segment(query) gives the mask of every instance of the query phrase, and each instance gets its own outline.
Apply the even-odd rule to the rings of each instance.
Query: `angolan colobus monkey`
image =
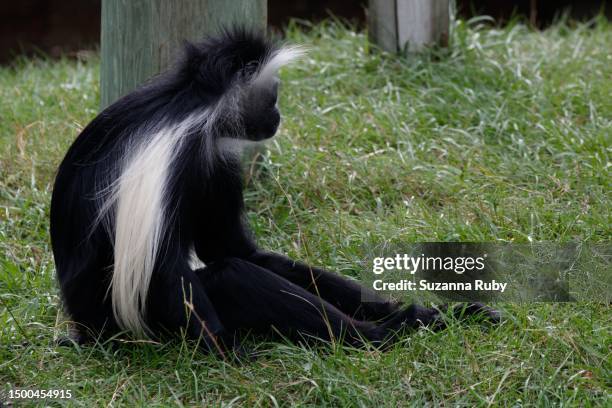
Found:
[[[105,335],[127,331],[138,337],[159,337],[164,333],[185,333],[190,339],[200,339],[209,347],[230,347],[239,331],[268,332],[272,329],[295,341],[309,336],[326,340],[336,338],[357,346],[365,340],[379,345],[401,328],[432,324],[439,320],[438,310],[415,306],[405,307],[368,295],[375,302],[361,303],[363,288],[353,281],[257,248],[242,219],[243,203],[239,146],[274,136],[281,118],[277,107],[278,69],[300,55],[298,48],[282,48],[259,36],[238,28],[198,44],[187,44],[184,59],[172,70],[156,78],[107,107],[78,136],[59,167],[51,204],[51,239],[64,306],[81,331]],[[468,312],[495,315],[491,310],[477,304],[467,307]],[[193,254],[207,266],[197,270],[189,266]]]

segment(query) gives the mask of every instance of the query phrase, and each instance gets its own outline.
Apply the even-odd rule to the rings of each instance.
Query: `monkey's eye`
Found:
[[[259,67],[259,62],[257,61],[252,61],[248,63],[247,63],[241,71],[242,75],[247,78],[251,78],[257,71]]]

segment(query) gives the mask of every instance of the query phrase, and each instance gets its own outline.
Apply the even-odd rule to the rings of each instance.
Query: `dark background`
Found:
[[[38,52],[55,57],[64,54],[73,55],[77,50],[95,48],[99,42],[100,28],[100,8],[101,0],[0,0],[0,62],[6,63],[16,56],[22,54],[32,55]],[[567,12],[572,19],[582,20],[590,18],[604,8],[607,17],[611,17],[610,8],[606,6],[606,0],[515,0],[457,0],[457,5],[460,16],[466,18],[483,14],[493,16],[497,22],[502,23],[517,14],[539,28],[545,27],[561,14]],[[273,27],[280,28],[292,18],[312,20],[321,20],[331,14],[364,26],[367,0],[269,0],[268,5],[269,24]]]

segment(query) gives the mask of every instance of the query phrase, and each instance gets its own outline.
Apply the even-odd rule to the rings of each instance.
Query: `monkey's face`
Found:
[[[276,132],[280,122],[280,113],[277,106],[278,88],[279,80],[275,78],[272,82],[262,86],[255,85],[250,88],[244,97],[241,112],[242,119],[245,130],[245,135],[248,140],[255,141],[261,141],[272,137]]]

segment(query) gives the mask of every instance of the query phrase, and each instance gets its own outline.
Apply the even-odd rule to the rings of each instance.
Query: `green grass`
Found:
[[[257,178],[248,170],[247,204],[249,219],[261,246],[346,274],[353,274],[365,241],[554,241],[608,244],[610,237],[610,141],[612,122],[612,26],[602,19],[594,28],[561,22],[540,33],[517,23],[497,30],[459,21],[455,26],[450,49],[402,59],[370,51],[365,35],[333,23],[289,30],[289,41],[307,44],[311,51],[306,61],[284,70],[281,103],[285,122],[263,162],[265,174]],[[251,344],[259,351],[257,360],[227,363],[202,354],[186,343],[54,348],[59,303],[47,230],[51,185],[55,169],[79,129],[95,116],[98,105],[98,60],[95,55],[84,61],[19,61],[14,68],[0,67],[0,386],[71,389],[79,406],[118,404],[150,406],[211,404],[344,406],[451,405],[605,405],[611,394],[612,319],[610,306],[592,303],[499,305],[508,317],[501,326],[489,329],[454,324],[444,332],[419,331],[385,353],[332,347],[315,350],[277,343]]]

